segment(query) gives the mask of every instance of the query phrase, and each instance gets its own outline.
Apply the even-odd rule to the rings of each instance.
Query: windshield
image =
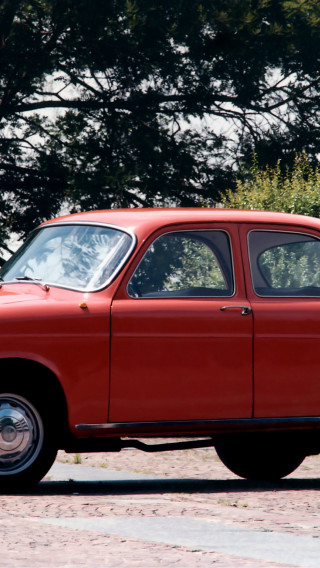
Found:
[[[82,291],[94,291],[108,284],[123,264],[133,248],[133,238],[128,234],[118,229],[102,226],[80,224],[66,225],[47,226],[38,230],[32,234],[26,242],[1,269],[0,276],[5,283],[17,279],[27,279],[41,280],[47,284],[70,288]]]

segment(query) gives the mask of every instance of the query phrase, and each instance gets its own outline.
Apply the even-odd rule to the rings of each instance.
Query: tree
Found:
[[[320,5],[317,0],[208,0],[58,0],[2,0],[0,7],[0,193],[1,244],[5,244],[9,229],[23,234],[40,221],[58,212],[62,203],[74,208],[158,205],[162,204],[199,205],[203,199],[214,201],[221,190],[232,185],[237,167],[256,149],[273,166],[280,156],[283,163],[292,161],[295,152],[303,150],[313,159],[319,150],[319,104]]]
[[[230,190],[220,197],[223,207],[256,210],[267,210],[285,212],[320,217],[320,169],[312,167],[305,153],[296,156],[292,170],[287,168],[284,173],[280,170],[280,162],[273,168],[260,169],[256,157],[247,175],[245,180],[238,180],[236,190]]]

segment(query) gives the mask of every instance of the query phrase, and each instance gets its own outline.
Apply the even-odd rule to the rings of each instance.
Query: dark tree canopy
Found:
[[[59,212],[63,205],[71,209],[126,206],[175,205],[198,205],[216,199],[221,191],[233,185],[236,168],[250,158],[253,148],[264,163],[291,163],[296,152],[304,151],[314,161],[320,148],[319,122],[320,68],[320,3],[316,0],[113,0],[1,0],[0,9],[0,241],[3,246],[11,229],[22,235],[40,221]]]

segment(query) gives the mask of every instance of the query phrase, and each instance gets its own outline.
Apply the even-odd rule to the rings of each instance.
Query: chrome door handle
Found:
[[[220,311],[224,311],[228,309],[241,309],[241,315],[248,315],[252,312],[252,308],[250,306],[236,305],[230,305],[226,306],[220,307]]]

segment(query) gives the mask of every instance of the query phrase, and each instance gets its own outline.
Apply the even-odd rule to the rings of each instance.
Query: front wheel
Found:
[[[57,451],[49,433],[49,425],[44,420],[39,409],[27,398],[18,394],[10,393],[2,393],[0,397],[0,492],[7,489],[19,490],[36,483],[47,473],[55,459]]]
[[[278,480],[292,473],[302,462],[306,455],[303,451],[300,444],[295,442],[294,437],[288,435],[283,433],[275,432],[273,433],[260,433],[241,435],[230,438],[222,438],[216,444],[215,448],[219,457],[226,467],[238,476],[252,480],[258,480],[273,481]]]

